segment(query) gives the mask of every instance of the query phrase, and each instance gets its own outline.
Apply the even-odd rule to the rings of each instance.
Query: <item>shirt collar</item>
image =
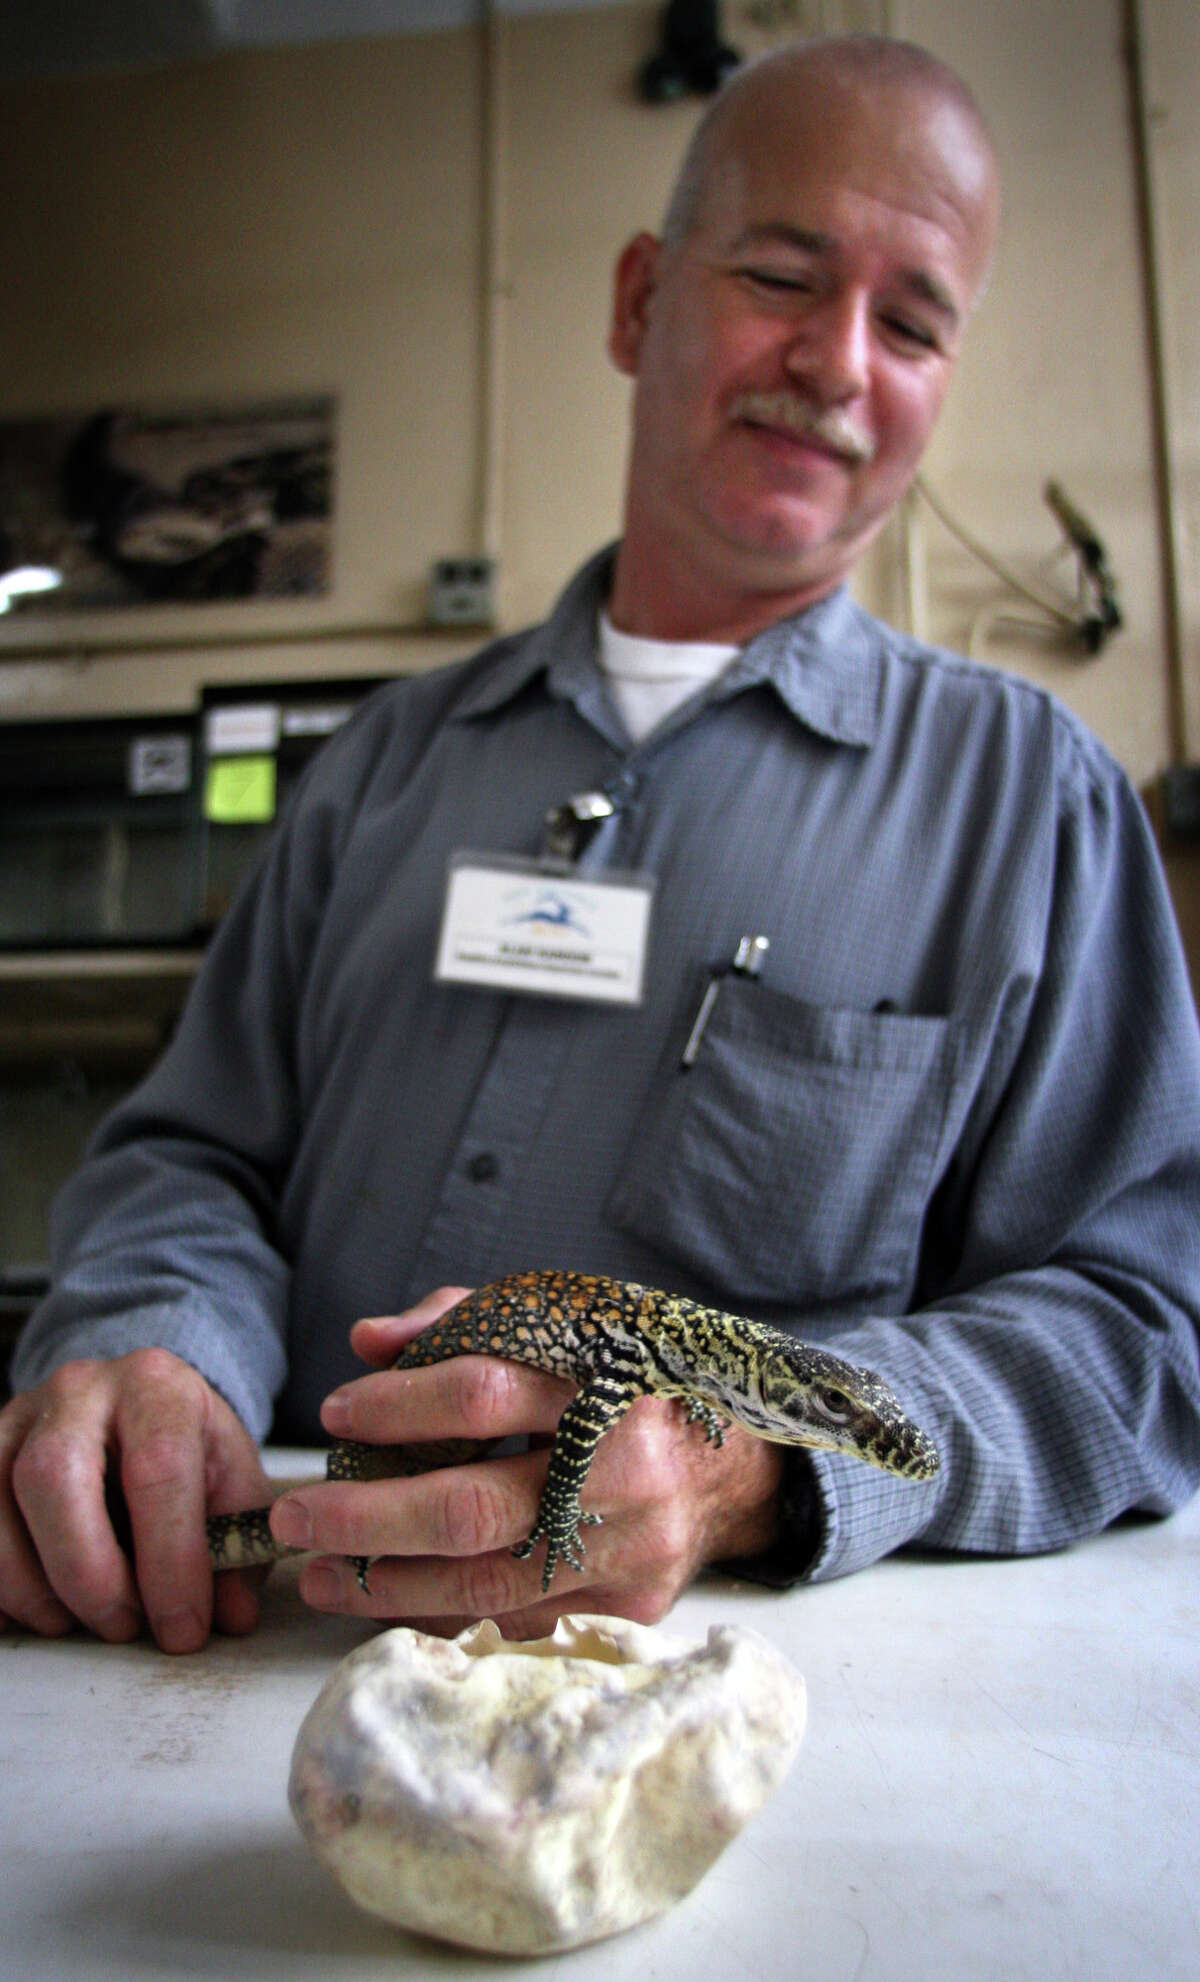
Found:
[[[842,587],[822,600],[756,635],[709,689],[706,701],[723,701],[755,684],[769,684],[798,722],[834,741],[862,747],[871,744],[878,728],[882,687],[881,654],[873,622]],[[538,674],[545,674],[547,691],[554,699],[572,701],[596,727],[611,727],[608,698],[596,664],[598,614],[608,592],[616,546],[609,546],[586,564],[571,581],[545,622],[501,651],[493,665],[461,700],[457,714],[465,718],[492,712],[511,702]]]
[[[873,742],[879,726],[883,683],[881,651],[875,623],[842,587],[803,611],[768,628],[751,640],[716,684],[714,694],[732,694],[755,682],[768,683],[795,717],[812,730],[836,742],[865,747]]]

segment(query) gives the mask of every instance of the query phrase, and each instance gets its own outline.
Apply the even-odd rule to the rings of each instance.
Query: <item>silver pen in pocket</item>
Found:
[[[770,945],[769,940],[765,935],[742,936],[730,964],[715,969],[709,976],[681,1056],[680,1071],[687,1071],[693,1066],[725,976],[732,974],[757,980]]]

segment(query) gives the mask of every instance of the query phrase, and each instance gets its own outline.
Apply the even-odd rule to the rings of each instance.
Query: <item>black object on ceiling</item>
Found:
[[[639,76],[639,91],[644,100],[653,104],[676,101],[687,94],[712,95],[741,63],[741,55],[721,39],[718,0],[669,0],[663,19],[663,47],[644,64]]]

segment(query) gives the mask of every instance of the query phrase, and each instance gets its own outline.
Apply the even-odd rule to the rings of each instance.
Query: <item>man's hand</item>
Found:
[[[254,1588],[233,1573],[212,1577],[205,1538],[205,1515],[264,1502],[270,1494],[253,1441],[229,1406],[192,1367],[163,1349],[143,1349],[112,1361],[69,1363],[0,1410],[0,1618],[45,1635],[61,1635],[78,1622],[112,1643],[134,1638],[146,1620],[163,1651],[186,1652],[200,1648],[213,1625],[233,1635],[249,1631],[258,1619]],[[110,1512],[116,1488],[128,1517],[130,1556],[123,1552]]]
[[[540,1441],[540,1448],[400,1480],[323,1484],[289,1493],[276,1503],[270,1524],[278,1539],[330,1553],[301,1571],[300,1592],[315,1608],[401,1621],[448,1635],[486,1614],[511,1638],[540,1635],[565,1611],[616,1613],[647,1623],[661,1618],[703,1565],[764,1550],[774,1538],[781,1460],[777,1450],[733,1426],[718,1450],[674,1403],[645,1397],[602,1439],[584,1485],[584,1506],[603,1516],[603,1526],[587,1526],[584,1573],[560,1566],[545,1597],[540,1590],[542,1547],[524,1562],[510,1553],[534,1528],[551,1435],[572,1392],[569,1384],[512,1362],[467,1355],[425,1368],[368,1375],[333,1394],[322,1409],[325,1427],[334,1437],[397,1444],[460,1437],[497,1440],[522,1432]],[[468,1290],[443,1287],[406,1314],[359,1321],[350,1339],[365,1361],[383,1364]],[[346,1556],[370,1556],[369,1595],[361,1592]]]

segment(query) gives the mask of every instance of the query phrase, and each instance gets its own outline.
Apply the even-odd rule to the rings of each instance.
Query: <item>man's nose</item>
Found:
[[[829,297],[818,310],[810,314],[789,347],[785,360],[791,373],[821,403],[829,405],[845,404],[866,393],[870,374],[871,322],[868,299],[850,291]]]

